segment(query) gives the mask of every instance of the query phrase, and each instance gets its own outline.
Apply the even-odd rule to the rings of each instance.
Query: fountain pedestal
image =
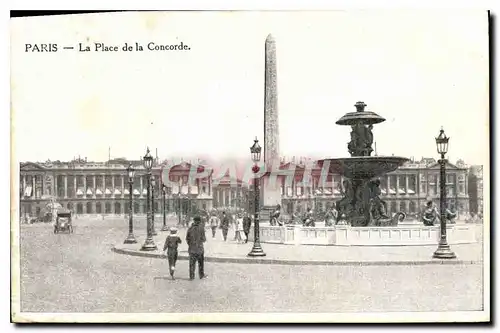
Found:
[[[359,101],[356,105],[356,112],[348,113],[336,122],[339,125],[347,125],[352,127],[351,140],[347,145],[351,157],[347,158],[321,160],[320,163],[328,161],[331,173],[339,173],[346,178],[340,189],[344,197],[336,203],[339,216],[352,226],[366,227],[372,225],[376,226],[385,225],[397,225],[398,220],[405,216],[401,211],[393,217],[388,216],[385,202],[380,198],[381,192],[379,188],[380,181],[377,177],[395,170],[410,159],[402,157],[387,157],[371,156],[372,152],[373,136],[372,131],[373,125],[386,120],[373,112],[365,111],[366,104]]]

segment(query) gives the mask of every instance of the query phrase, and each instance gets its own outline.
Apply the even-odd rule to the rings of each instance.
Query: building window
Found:
[[[117,214],[121,214],[121,206],[119,202],[116,202],[115,205],[114,213]]]
[[[410,201],[409,208],[409,213],[414,213],[418,210],[416,210],[416,205],[414,201]]]
[[[102,206],[101,202],[97,202],[96,205],[96,214],[102,214]]]
[[[77,214],[83,214],[83,205],[82,203],[78,203],[77,206]]]
[[[107,214],[111,214],[111,204],[108,202],[106,202],[105,205],[105,213]]]
[[[92,204],[91,202],[87,202],[86,205],[86,213],[89,214],[93,213],[92,210]]]

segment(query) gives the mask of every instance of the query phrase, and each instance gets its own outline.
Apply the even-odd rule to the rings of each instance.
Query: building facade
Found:
[[[77,160],[67,163],[37,163],[29,162],[20,164],[20,216],[39,216],[47,204],[54,201],[71,210],[78,215],[117,215],[129,213],[129,197],[133,195],[133,206],[135,214],[146,214],[146,204],[147,184],[146,173],[141,161],[132,162],[136,170],[131,194],[129,190],[128,176],[126,169],[129,163],[98,163]],[[171,182],[166,188],[166,207],[170,212],[181,207],[185,211],[196,209],[210,209],[212,204],[211,174],[204,178],[196,179],[194,183],[188,184],[187,180],[191,167],[187,162],[170,167],[169,175]],[[157,214],[162,211],[162,171],[167,165],[155,165],[152,170],[154,181],[153,194],[155,199],[154,204],[154,210]]]
[[[142,161],[115,160],[104,163],[89,162],[79,159],[70,162],[20,163],[20,216],[37,216],[48,203],[54,200],[78,215],[113,215],[128,214],[130,194],[133,198],[134,214],[146,214],[146,176]],[[184,214],[198,210],[225,209],[241,208],[253,212],[253,196],[252,187],[226,175],[220,179],[213,180],[213,171],[205,172],[206,165],[183,162],[170,166],[165,162],[153,166],[152,173],[155,180],[154,189],[154,212],[159,213],[163,211],[162,170],[168,169],[169,182],[165,188],[165,208],[167,212],[176,212],[180,211]],[[305,181],[306,167],[302,161],[296,163],[283,161],[279,178],[283,214],[302,213],[311,208],[318,212],[324,212],[342,197],[342,176],[335,174],[322,175],[319,163],[313,163],[310,180]],[[439,164],[432,159],[423,159],[419,162],[410,162],[381,178],[382,199],[386,201],[389,214],[403,211],[409,214],[417,214],[421,212],[427,200],[439,201]],[[482,210],[482,169],[475,168],[473,173],[474,177],[470,177],[468,169],[460,160],[456,165],[448,163],[446,176],[447,206],[453,211],[457,211],[460,215]],[[128,175],[126,169],[129,163],[133,164],[136,171],[131,193],[129,193]],[[193,169],[200,174],[204,172],[207,176],[191,180]],[[469,186],[474,179],[475,193]]]
[[[483,167],[479,165],[475,165],[470,167],[469,171],[468,180],[469,185],[468,192],[470,200],[470,214],[477,214],[483,217]]]
[[[411,215],[416,215],[420,213],[428,200],[439,201],[440,193],[440,186],[439,175],[440,165],[434,160],[425,159],[419,162],[413,162],[407,163],[396,170],[381,177],[381,199],[386,202],[388,212],[392,214],[401,211]],[[312,168],[310,181],[305,182],[303,177],[306,166],[298,164],[294,166],[290,163],[283,165],[283,169],[295,169],[295,174],[292,182],[286,183],[286,175],[281,176],[281,183],[282,203],[286,214],[301,213],[310,208],[316,211],[324,211],[342,198],[343,188],[342,189],[343,177],[338,174],[321,175],[321,168],[316,164]],[[457,211],[459,215],[469,213],[469,201],[467,176],[468,172],[467,167],[459,162],[456,166],[447,162],[446,172],[447,207],[453,211]]]

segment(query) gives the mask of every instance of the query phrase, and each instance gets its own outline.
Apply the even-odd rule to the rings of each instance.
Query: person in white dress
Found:
[[[244,241],[242,237],[243,231],[243,216],[240,214],[238,214],[235,225],[236,235],[236,242],[241,243]]]

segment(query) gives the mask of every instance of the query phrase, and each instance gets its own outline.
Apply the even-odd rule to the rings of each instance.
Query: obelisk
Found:
[[[267,172],[279,168],[280,157],[279,150],[279,128],[278,105],[277,74],[276,49],[276,42],[270,33],[265,40],[265,83],[264,106],[264,161]],[[268,221],[270,212],[275,210],[277,205],[281,203],[281,187],[277,175],[267,174],[262,178],[261,189],[262,221]]]
[[[264,162],[269,168],[271,163],[279,163],[279,126],[277,90],[277,74],[276,51],[276,43],[272,35],[270,34],[266,37],[265,48],[265,89],[264,128]]]

